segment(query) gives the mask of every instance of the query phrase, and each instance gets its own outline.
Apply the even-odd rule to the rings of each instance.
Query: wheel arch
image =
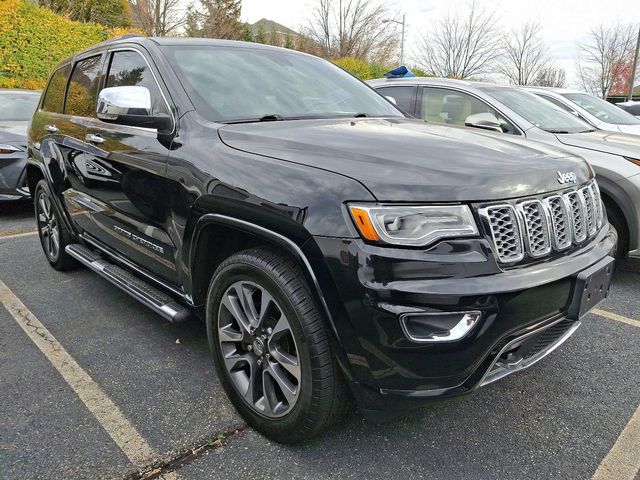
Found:
[[[638,248],[638,227],[637,216],[633,209],[633,201],[625,191],[618,185],[614,182],[607,179],[599,175],[597,179],[600,188],[601,194],[606,207],[611,208],[615,208],[621,213],[622,217],[625,222],[627,231],[625,232],[629,245],[629,250],[634,250]]]

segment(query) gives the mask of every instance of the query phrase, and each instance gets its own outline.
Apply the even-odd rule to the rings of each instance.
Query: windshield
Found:
[[[640,121],[632,115],[602,99],[583,93],[565,93],[560,94],[603,122],[619,125],[640,125]]]
[[[35,112],[40,96],[38,93],[19,92],[0,92],[0,122],[5,121],[29,121]]]
[[[519,89],[503,87],[481,87],[479,88],[487,93],[539,128],[552,133],[579,133],[594,130],[589,124],[579,119],[574,115],[563,110],[551,103],[531,93]]]
[[[315,57],[286,51],[251,48],[192,45],[162,47],[196,108],[205,118],[217,122],[249,121],[267,117],[271,120],[294,118],[327,118],[343,116],[402,117],[402,113],[374,91],[331,63]]]

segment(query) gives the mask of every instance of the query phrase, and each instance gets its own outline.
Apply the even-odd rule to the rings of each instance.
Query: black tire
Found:
[[[213,275],[208,292],[206,316],[208,338],[218,376],[225,391],[237,410],[253,428],[272,440],[283,443],[294,443],[304,441],[325,430],[344,416],[351,404],[350,396],[330,346],[326,324],[297,265],[283,253],[270,248],[254,248],[231,255],[218,267]],[[300,374],[296,401],[285,414],[275,419],[263,414],[243,397],[222,357],[219,326],[226,321],[222,317],[230,312],[221,306],[223,299],[237,284],[244,285],[243,281],[255,286],[270,294],[277,308],[286,318],[294,341]],[[250,348],[244,336],[233,355],[240,355],[240,348]],[[242,354],[257,353],[257,346],[250,351]],[[263,395],[267,399],[266,388],[262,383]],[[248,331],[239,328],[240,334],[245,336]],[[264,383],[264,373],[258,373],[261,377]]]
[[[618,237],[618,242],[615,256],[616,260],[621,260],[627,257],[629,250],[629,235],[625,219],[619,209],[615,207],[607,206],[607,215],[609,223],[616,230]]]
[[[37,183],[34,195],[34,204],[37,227],[40,240],[45,256],[50,264],[56,269],[62,271],[70,270],[78,267],[78,263],[66,253],[65,247],[73,242],[73,238],[61,220],[60,214],[55,204],[49,188],[45,180],[41,180]],[[44,208],[43,205],[48,205],[48,211]]]

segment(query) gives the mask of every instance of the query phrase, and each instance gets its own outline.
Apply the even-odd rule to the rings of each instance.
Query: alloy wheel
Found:
[[[233,386],[247,404],[258,413],[269,418],[276,418],[286,415],[294,406],[299,396],[301,380],[301,370],[297,346],[289,321],[280,305],[265,288],[251,281],[239,281],[232,284],[223,294],[218,313],[218,338],[224,366],[232,381]]]
[[[53,260],[58,257],[60,246],[60,237],[59,226],[49,197],[47,193],[43,192],[39,196],[36,204],[38,228],[39,228],[41,241],[46,254]]]

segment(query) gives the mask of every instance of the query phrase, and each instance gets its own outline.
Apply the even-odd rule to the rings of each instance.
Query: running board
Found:
[[[133,297],[154,311],[173,323],[179,323],[185,321],[191,317],[191,313],[189,309],[179,304],[171,297],[145,282],[128,271],[103,259],[99,254],[79,244],[71,244],[66,246],[65,251],[72,257]]]

